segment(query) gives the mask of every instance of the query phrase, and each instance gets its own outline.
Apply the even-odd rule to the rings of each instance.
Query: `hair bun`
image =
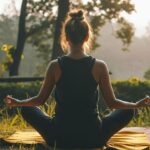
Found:
[[[74,20],[79,21],[84,20],[84,14],[83,10],[77,10],[79,11],[69,13],[69,16]]]

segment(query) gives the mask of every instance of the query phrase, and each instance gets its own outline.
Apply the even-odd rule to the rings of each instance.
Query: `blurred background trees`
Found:
[[[149,69],[145,72],[144,77],[144,78],[150,80],[150,69]]]
[[[131,42],[134,31],[131,24],[126,21],[122,16],[122,13],[132,13],[134,10],[134,6],[130,0],[125,1],[119,0],[105,0],[89,1],[85,3],[80,0],[67,0],[63,1],[59,0],[22,0],[22,5],[19,18],[17,39],[16,44],[14,52],[12,56],[13,60],[11,64],[10,63],[9,74],[11,76],[18,75],[18,72],[25,44],[25,42],[30,43],[38,53],[38,57],[42,57],[43,61],[38,69],[41,74],[45,69],[45,67],[50,60],[55,58],[63,54],[59,43],[59,39],[62,21],[64,20],[68,11],[74,8],[83,8],[87,11],[87,15],[91,24],[93,28],[94,36],[95,39],[100,35],[100,31],[102,27],[108,22],[112,23],[113,29],[113,35],[117,38],[121,39],[123,45],[121,49],[126,50],[128,46]],[[94,45],[94,49],[101,45],[95,40]]]

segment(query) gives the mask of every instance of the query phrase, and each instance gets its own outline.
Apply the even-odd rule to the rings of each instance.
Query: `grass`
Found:
[[[31,128],[25,121],[22,117],[20,113],[20,111],[18,107],[17,109],[17,113],[11,116],[8,112],[8,107],[7,109],[6,107],[1,110],[0,111],[0,138],[9,136],[10,135],[17,130],[23,130],[21,129]],[[129,124],[128,126],[133,127],[133,126],[148,127],[150,126],[150,107],[148,108],[143,108],[138,110],[138,113],[132,120]],[[53,105],[46,105],[40,108],[44,111],[50,115],[50,116],[53,115],[54,111],[54,103],[51,104]],[[13,146],[10,146],[6,149],[11,150],[35,150],[35,146],[32,146],[32,145],[28,148],[21,145],[20,144],[17,148]]]
[[[12,110],[6,107],[4,107],[4,108],[0,110],[0,138],[8,137],[9,136],[15,132],[16,131],[20,130],[27,129],[31,128],[31,126],[27,124],[25,120],[23,118],[20,112],[19,106],[17,109],[16,107],[16,113],[12,115],[11,116],[10,110]],[[55,104],[53,100],[52,101],[50,105],[49,104],[45,104],[45,105],[40,107],[42,110],[43,111],[47,113],[48,115],[52,116],[54,113]],[[22,145],[19,145],[15,146],[9,146],[8,145],[7,150],[35,150],[36,148],[36,146],[30,145],[32,146],[27,146],[27,147]],[[39,147],[36,149],[40,150],[44,150],[44,148],[39,148]]]
[[[136,115],[135,116],[129,124],[128,126],[132,126],[132,127],[136,126],[141,127],[150,127],[150,107],[146,107],[148,108],[144,108],[138,109],[138,114]]]

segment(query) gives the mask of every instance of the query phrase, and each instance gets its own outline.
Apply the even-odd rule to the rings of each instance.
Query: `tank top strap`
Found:
[[[65,56],[58,56],[57,58],[60,68],[62,72],[65,70],[65,66],[64,62]],[[89,59],[90,57],[88,64],[89,62],[88,67],[89,71],[91,71],[95,62],[96,59],[94,57],[90,56]]]
[[[95,62],[96,59],[95,58],[91,56],[90,62],[89,65],[89,70],[91,71]]]
[[[59,66],[60,66],[61,71],[63,71],[63,67],[64,69],[63,64],[63,56],[58,56],[57,58]]]

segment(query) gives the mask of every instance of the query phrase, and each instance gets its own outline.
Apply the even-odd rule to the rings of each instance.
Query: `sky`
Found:
[[[150,22],[150,15],[147,14],[150,14],[150,0],[131,0],[132,3],[136,5],[135,6],[136,12],[133,12],[133,13],[129,15],[125,15],[125,18],[131,22],[135,27],[135,35],[137,36],[141,36],[145,34],[146,32],[146,28]],[[4,13],[5,11],[6,6],[9,4],[11,0],[1,0],[0,5],[0,13]],[[16,7],[19,11],[21,4],[22,0],[14,0],[16,3]],[[88,0],[84,0],[82,1],[86,1]]]
[[[132,3],[136,5],[135,6],[136,12],[134,12],[130,15],[126,15],[125,17],[132,23],[133,23],[136,29],[136,35],[140,36],[141,35],[145,34],[146,30],[146,28],[149,24],[150,27],[150,14],[149,16],[150,12],[150,0],[131,0]]]

